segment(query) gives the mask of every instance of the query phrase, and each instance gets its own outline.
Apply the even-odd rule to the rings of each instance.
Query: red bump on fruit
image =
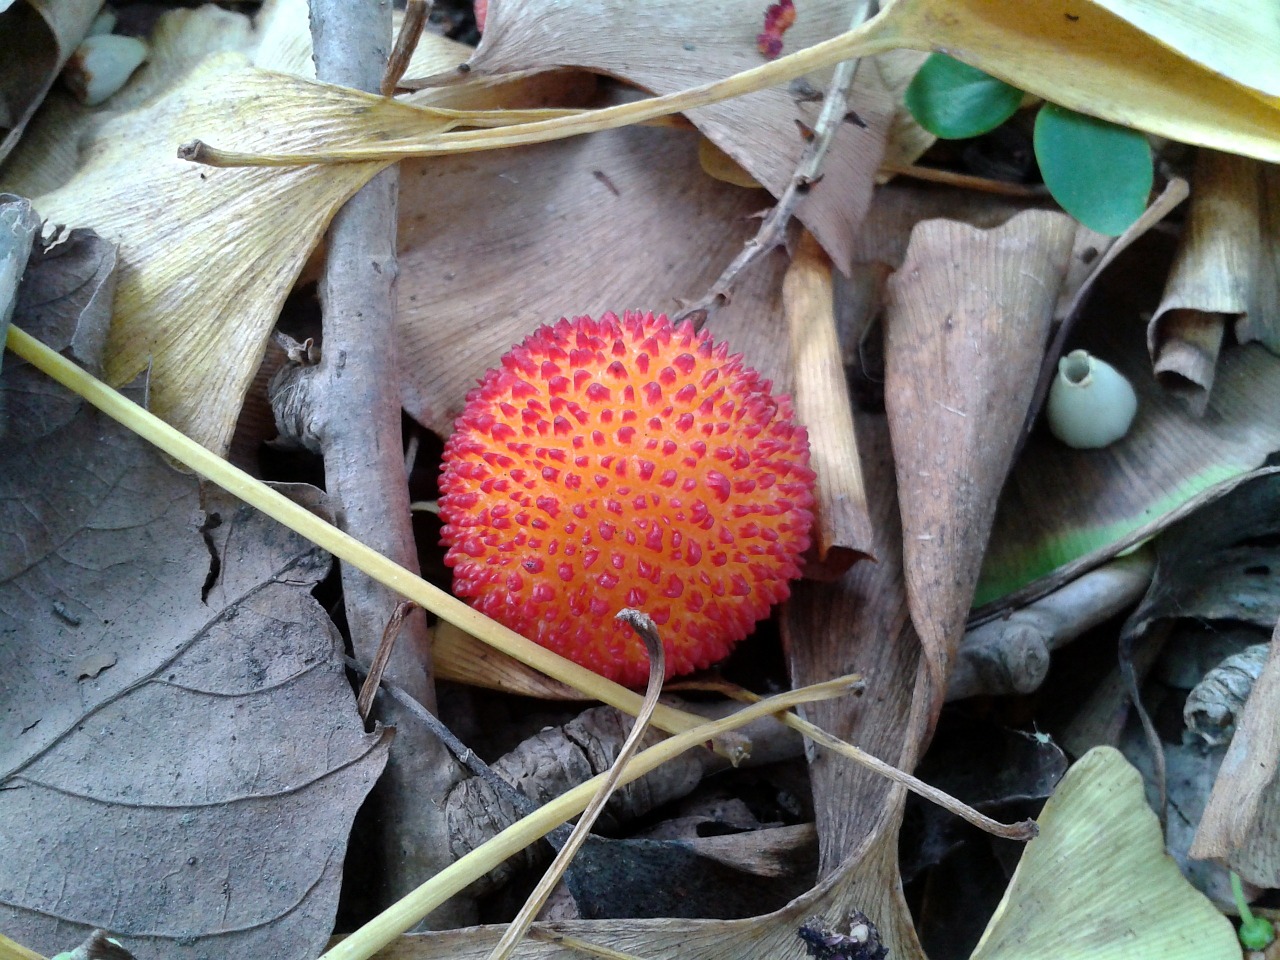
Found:
[[[627,626],[612,619],[619,609],[661,600],[648,613],[661,621],[669,677],[704,668],[722,659],[788,592],[809,542],[813,482],[806,430],[793,422],[789,397],[771,397],[769,382],[687,323],[674,329],[666,316],[628,312],[624,316],[580,317],[540,328],[479,382],[445,447],[439,506],[455,592],[478,609],[555,652],[625,685],[641,685],[649,672],[644,647]]]

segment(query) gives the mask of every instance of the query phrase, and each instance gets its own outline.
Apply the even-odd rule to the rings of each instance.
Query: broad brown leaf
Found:
[[[331,927],[351,819],[384,764],[389,734],[363,732],[343,670],[340,638],[309,590],[329,567],[328,557],[297,536],[169,466],[150,446],[10,356],[2,380],[11,415],[0,475],[0,642],[7,668],[0,675],[0,891],[0,928],[51,955],[98,926],[114,932],[139,959],[211,955],[313,958]],[[45,324],[30,311],[15,320],[27,330],[42,329],[76,359],[93,367],[105,330],[90,317],[80,326],[74,298],[57,295],[69,275],[56,258],[41,277],[29,270],[30,299],[45,306]]]

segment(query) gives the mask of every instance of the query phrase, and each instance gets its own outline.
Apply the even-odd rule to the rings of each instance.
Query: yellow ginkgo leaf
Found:
[[[1140,773],[1113,747],[1096,747],[1070,767],[1038,819],[1041,834],[1026,847],[1009,887],[970,960],[1239,960],[1241,950],[1230,922],[1182,876],[1174,860],[1166,854],[1158,819],[1147,804]]]
[[[219,138],[249,149],[305,149],[319,141],[343,141],[343,130],[360,130],[351,118],[365,118],[383,130],[447,129],[455,117],[291,76],[254,69],[237,53],[210,58],[161,99],[111,120],[97,130],[75,175],[59,188],[32,201],[41,216],[49,221],[89,227],[120,246],[120,272],[105,370],[112,384],[125,383],[150,366],[152,409],[215,452],[226,451],[244,395],[286,294],[335,211],[386,162],[265,170],[212,170],[177,159],[177,146],[194,132],[215,132]]]
[[[1232,0],[1231,4],[1210,0],[1094,0],[1098,5],[1130,23],[1164,45],[1211,71],[1272,98],[1280,97],[1280,71],[1275,66],[1280,53],[1280,18],[1274,0]]]

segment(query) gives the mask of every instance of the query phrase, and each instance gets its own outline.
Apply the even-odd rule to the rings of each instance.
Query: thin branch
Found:
[[[428,0],[407,0],[403,20],[380,84],[380,91],[383,96],[388,97],[392,96],[409,65],[414,51],[420,38],[432,5]]]
[[[338,523],[354,537],[413,573],[419,570],[404,469],[401,408],[398,386],[395,337],[398,168],[392,166],[373,177],[334,216],[328,231],[325,261],[318,292],[322,308],[321,359],[314,378],[315,422],[324,460],[326,489],[338,505]],[[451,855],[439,839],[448,833],[441,804],[460,772],[442,744],[421,727],[409,727],[395,740],[371,801],[378,806],[376,846],[382,860],[377,875],[384,900],[393,900],[448,865]],[[310,0],[310,25],[318,80],[371,92],[377,91],[392,33],[391,0]],[[343,603],[354,652],[363,660],[374,661],[388,622],[394,620],[401,595],[346,562],[341,564]],[[397,643],[385,650],[386,675],[402,685],[429,710],[436,706],[429,631],[423,612],[404,616]],[[395,724],[397,705],[388,703],[381,720]],[[430,922],[444,926],[462,918],[446,915]]]
[[[822,109],[790,181],[775,205],[764,218],[758,230],[700,300],[680,313],[676,321],[687,319],[700,328],[714,310],[729,301],[733,287],[745,270],[784,241],[787,228],[799,202],[821,178],[820,171],[836,132],[847,119],[849,94],[862,61],[858,59],[844,61],[836,67],[826,90]],[[866,20],[873,8],[873,0],[862,0],[855,6],[850,31]]]
[[[357,698],[357,710],[363,722],[368,725],[374,698],[381,682],[399,633],[408,614],[420,607],[411,600],[404,600],[397,605],[384,630],[383,635]]]

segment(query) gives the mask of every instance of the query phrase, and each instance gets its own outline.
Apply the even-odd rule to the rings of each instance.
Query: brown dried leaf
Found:
[[[681,841],[702,857],[711,859],[741,872],[761,877],[778,878],[790,877],[807,870],[812,870],[811,848],[816,848],[817,835],[814,826],[806,823],[792,826],[772,827],[739,833],[707,836],[701,836],[695,833]]]
[[[1074,220],[1062,214],[1028,210],[994,230],[984,231],[950,221],[929,221],[916,225],[904,264],[890,281],[886,321],[886,405],[893,439],[903,521],[903,551],[912,618],[924,646],[934,685],[942,689],[971,603],[995,509],[1034,390],[1058,293],[1066,272],[1075,232]]]
[[[690,5],[679,1],[637,3],[620,0],[593,0],[585,3],[495,2],[490,5],[482,42],[469,62],[469,77],[559,66],[580,67],[616,76],[661,95],[722,78],[764,62],[755,45],[765,7],[721,0]],[[894,113],[895,99],[877,72],[873,83],[858,81],[849,105],[863,125],[846,121],[838,129],[823,168],[823,180],[797,208],[797,217],[815,234],[840,268],[848,271],[854,231],[866,209]],[[776,87],[689,112],[690,119],[710,139],[777,197],[790,181],[805,144],[796,122],[812,127],[822,104]],[[799,50],[849,29],[857,3],[852,0],[815,0],[803,7],[785,39],[787,53]],[[813,77],[810,85],[821,91],[825,78]]]
[[[402,164],[399,299],[400,361],[404,406],[418,421],[447,437],[471,387],[500,356],[542,324],[567,316],[636,309],[674,313],[682,302],[697,299],[754,230],[749,217],[759,209],[759,195],[708,178],[698,169],[696,133],[638,126],[542,145],[485,153],[410,161]],[[787,362],[785,329],[778,338],[778,287],[785,258],[779,253],[746,278],[731,304],[717,314],[711,331],[785,389]]]
[[[938,218],[959,221],[980,228],[996,228],[1029,207],[1028,203],[972,191],[941,188],[932,185],[898,181],[877,188],[866,216],[859,230],[853,250],[853,260],[857,263],[881,263],[897,269],[906,256],[912,229],[921,221]]]
[[[800,582],[784,610],[783,627],[793,684],[803,684],[849,671],[868,677],[869,693],[857,701],[818,703],[801,708],[805,717],[830,732],[903,769],[912,770],[923,751],[942,694],[910,618],[902,562],[902,540],[889,439],[890,425],[880,416],[856,415],[856,432],[866,480],[872,550],[878,561],[857,564],[836,583]],[[837,877],[853,886],[842,906],[859,908],[874,921],[894,958],[924,958],[901,893],[896,840],[905,794],[866,769],[814,747],[810,770],[820,848],[819,877]],[[866,857],[868,845],[880,855]]]
[[[202,495],[197,480],[172,470],[148,444],[11,359],[4,386],[15,416],[0,476],[0,633],[7,668],[0,677],[0,816],[8,827],[0,837],[0,926],[51,954],[95,926],[110,929],[140,958],[231,955],[309,958],[315,956],[332,924],[350,820],[385,762],[388,733],[364,734],[343,671],[341,639],[309,591],[329,567],[328,555],[224,494]],[[63,313],[55,343],[76,354],[96,337]]]

